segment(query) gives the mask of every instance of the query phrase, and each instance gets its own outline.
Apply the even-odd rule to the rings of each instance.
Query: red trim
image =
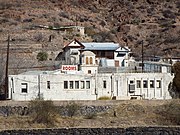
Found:
[[[81,48],[84,48],[84,46],[81,42],[76,39],[73,40],[63,47],[63,49],[68,48],[68,47],[71,48],[78,48],[79,46],[69,47],[70,44],[75,41],[76,42],[80,45],[80,49]]]

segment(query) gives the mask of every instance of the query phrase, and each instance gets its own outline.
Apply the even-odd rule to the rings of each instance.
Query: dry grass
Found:
[[[105,113],[98,113],[97,112],[96,117],[88,118],[88,119],[84,116],[79,116],[67,117],[57,116],[53,128],[72,127],[81,127],[85,128],[92,127],[120,127],[141,126],[163,126],[180,125],[178,122],[179,122],[180,118],[179,116],[180,112],[180,100],[155,101],[137,101],[131,100],[133,101],[126,101],[121,102],[112,109]],[[0,130],[9,129],[17,129],[38,128],[47,128],[47,125],[38,123],[34,123],[32,122],[32,118],[29,116],[12,116],[6,117],[0,116]]]

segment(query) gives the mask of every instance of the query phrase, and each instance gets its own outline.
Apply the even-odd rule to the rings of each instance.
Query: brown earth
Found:
[[[138,57],[141,46],[140,41],[144,40],[145,52],[146,55],[154,55],[179,57],[180,45],[180,2],[177,0],[60,0],[20,0],[0,0],[0,40],[4,42],[7,38],[7,34],[11,34],[14,43],[27,43],[38,42],[48,46],[48,49],[53,48],[52,46],[57,46],[53,49],[58,49],[62,48],[63,44],[76,37],[86,41],[88,39],[72,33],[64,34],[62,32],[39,28],[35,26],[42,25],[57,27],[67,25],[75,25],[77,24],[86,28],[86,33],[91,41],[111,41],[118,42],[122,45],[126,45],[130,47]],[[53,43],[47,43],[49,35],[54,35]]]
[[[10,50],[9,73],[12,74],[17,74],[28,70],[37,69],[52,70],[59,65],[54,60],[58,53],[62,51],[62,47],[73,39],[76,38],[83,42],[89,42],[93,41],[98,42],[105,42],[110,41],[117,42],[123,46],[129,46],[137,58],[141,58],[141,48],[142,46],[141,41],[143,41],[144,51],[144,59],[148,56],[153,56],[155,55],[165,57],[180,57],[180,4],[179,0],[0,0],[0,82],[2,82],[5,66],[7,42],[8,33],[11,37],[10,44]],[[52,28],[58,28],[62,26],[68,26],[70,25],[77,25],[85,27],[86,36],[80,36],[78,33],[71,30],[67,31],[56,30],[52,30]],[[38,62],[37,58],[37,53],[41,51],[49,52],[49,57],[47,61],[43,62]],[[50,28],[40,28],[39,25],[46,26]],[[51,35],[52,37],[52,42],[48,42]],[[37,47],[37,43],[41,45],[41,48]],[[21,48],[20,45],[25,47]]]
[[[113,127],[120,127],[122,128],[135,126],[179,126],[180,124],[180,116],[179,118],[180,110],[180,100],[133,100],[129,101],[97,101],[97,106],[100,105],[113,105],[114,107],[110,110],[108,112],[100,113],[96,113],[89,115],[85,116],[81,116],[65,117],[57,115],[58,116],[54,117],[55,123],[53,126],[51,125],[40,124],[32,122],[32,117],[28,116],[7,116],[9,117],[0,116],[0,128],[1,130],[8,129],[18,129],[41,128],[45,128],[49,127],[58,128],[66,128],[73,127],[84,128]],[[96,101],[90,102],[91,101],[86,101],[80,102],[78,100],[77,104],[82,105],[95,105]],[[69,102],[55,102],[55,105],[64,105],[68,103]],[[8,104],[10,105],[17,105],[17,102],[13,103]],[[23,106],[26,103],[22,103]],[[3,105],[3,103],[0,104]],[[18,104],[21,105],[21,103]]]

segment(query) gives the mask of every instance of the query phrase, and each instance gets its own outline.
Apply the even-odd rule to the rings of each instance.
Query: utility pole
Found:
[[[8,73],[9,59],[9,53],[10,39],[10,35],[8,35],[8,39],[7,52],[6,64],[6,68],[5,81],[5,99],[7,99],[8,95]]]
[[[144,48],[143,47],[144,47],[143,43],[143,39],[141,42],[142,46],[142,50],[141,49],[142,53],[141,51],[142,55],[142,74],[144,71]]]

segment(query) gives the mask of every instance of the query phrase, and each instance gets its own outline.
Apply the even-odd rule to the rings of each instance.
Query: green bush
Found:
[[[47,52],[39,52],[37,55],[38,62],[39,61],[46,61],[48,57],[48,56]]]
[[[79,105],[73,102],[70,102],[66,107],[68,116],[71,117],[75,115],[79,109],[81,107]]]
[[[41,123],[46,125],[50,125],[53,126],[55,121],[56,121],[55,115],[56,117],[57,113],[56,108],[55,106],[51,100],[46,100],[46,101],[42,99],[37,99],[30,101],[29,106],[32,115],[31,115],[33,119],[33,122]]]
[[[98,100],[111,100],[111,98],[107,96],[101,96],[103,97],[99,97]]]

